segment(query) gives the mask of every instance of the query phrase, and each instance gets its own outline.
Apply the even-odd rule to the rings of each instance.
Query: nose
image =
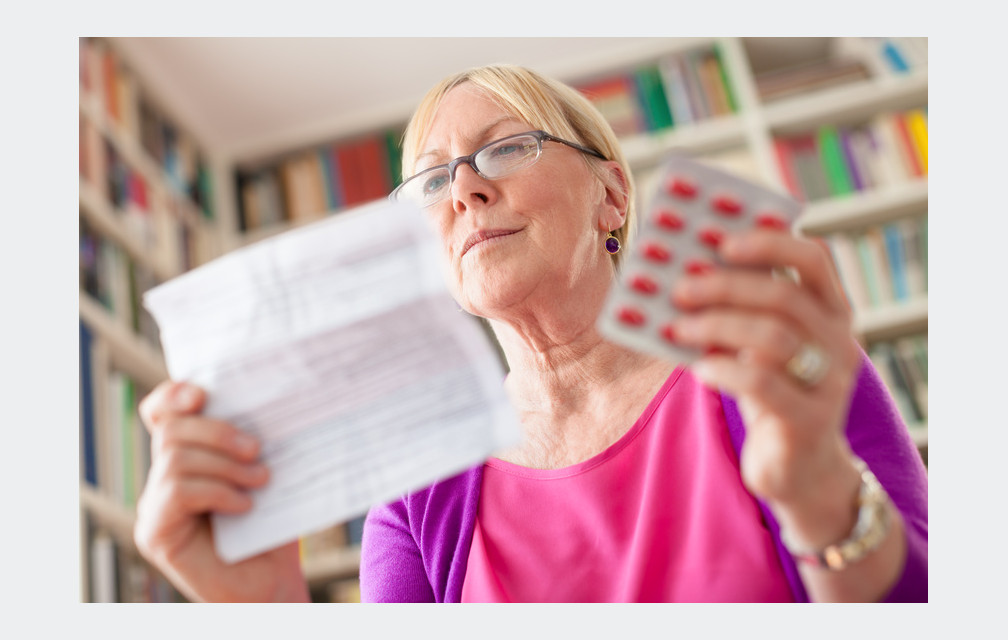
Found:
[[[492,188],[488,180],[484,179],[476,170],[470,158],[459,158],[450,165],[450,196],[452,200],[452,206],[456,213],[463,213],[473,206],[477,200],[486,205],[490,200]],[[466,165],[465,169],[461,171],[462,165]]]

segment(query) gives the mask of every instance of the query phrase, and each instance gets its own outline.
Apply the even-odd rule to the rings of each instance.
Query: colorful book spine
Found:
[[[684,62],[680,55],[665,57],[659,61],[658,66],[662,76],[665,92],[668,98],[670,109],[675,126],[679,126],[693,122],[696,118],[693,112],[688,93],[688,87],[685,77]]]
[[[908,111],[905,115],[906,126],[913,144],[912,146],[923,175],[927,176],[928,167],[927,120],[923,109],[916,109]]]
[[[91,355],[92,351],[92,333],[81,320],[79,324],[80,374],[81,452],[81,475],[83,480],[93,486],[98,487],[96,443],[95,423],[96,419],[94,400],[93,368]]]
[[[907,283],[906,266],[906,259],[903,247],[903,238],[899,227],[893,223],[889,223],[882,226],[882,232],[885,244],[887,263],[892,284],[894,300],[898,302],[909,300],[909,288]]]
[[[720,44],[715,44],[713,54],[716,61],[720,79],[729,112],[732,113],[737,113],[738,109],[738,103],[728,73],[724,55]]]
[[[648,131],[656,131],[671,127],[674,123],[672,114],[669,108],[669,102],[663,86],[660,71],[655,64],[638,69],[635,73],[635,79],[639,97],[644,112]]]
[[[820,155],[820,159],[826,174],[831,195],[836,196],[844,195],[853,192],[854,188],[848,172],[844,154],[836,127],[829,125],[824,125],[817,130],[817,145]]]

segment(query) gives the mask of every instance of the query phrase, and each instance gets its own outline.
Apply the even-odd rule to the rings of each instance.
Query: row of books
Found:
[[[855,126],[820,125],[817,129],[796,135],[776,136],[773,141],[779,167],[786,186],[793,196],[805,202],[841,196],[927,177],[927,107],[903,111],[888,111],[873,116],[868,122]]]
[[[589,99],[607,119],[618,136],[625,136],[656,131],[737,112],[737,105],[718,46],[710,48],[692,50],[664,56],[654,63],[596,78],[575,83],[575,87]]]
[[[138,406],[141,399],[148,391],[127,374],[115,368],[112,364],[107,347],[82,320],[80,326],[81,469],[83,480],[97,489],[104,495],[127,507],[134,507],[144,484],[150,465],[150,437],[140,420]]]
[[[187,602],[184,598],[165,578],[155,571],[133,551],[124,548],[116,542],[112,535],[102,529],[94,529],[88,536],[88,586],[87,600],[96,603],[126,603]]]
[[[833,232],[825,236],[846,293],[853,309],[858,311],[898,304],[926,296],[928,284],[927,245],[927,213],[921,216],[908,216],[886,223],[873,225],[855,231],[847,230]]]
[[[926,423],[928,414],[927,407],[927,361],[928,351],[926,334],[916,334],[901,337],[894,340],[875,343],[868,347],[868,355],[895,399],[898,408],[905,422],[912,426]]]
[[[120,325],[131,330],[145,339],[157,349],[159,345],[158,330],[153,318],[141,303],[143,293],[160,283],[152,269],[132,259],[123,248],[95,231],[85,217],[81,216],[79,226],[79,284],[82,295],[87,295],[99,302]]]
[[[100,115],[104,122],[138,144],[164,174],[168,183],[191,200],[207,219],[214,218],[212,177],[205,155],[191,135],[185,132],[153,104],[137,80],[137,76],[103,39],[81,37],[79,41],[80,98],[82,103],[90,104],[92,112]]]
[[[241,231],[250,231],[286,222],[299,222],[317,219],[343,208],[386,197],[400,181],[400,166],[399,131],[389,130],[384,132],[329,144],[301,151],[270,165],[237,171],[236,185],[239,196],[239,223]]]

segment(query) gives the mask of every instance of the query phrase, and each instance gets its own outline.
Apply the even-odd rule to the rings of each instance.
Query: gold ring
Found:
[[[813,387],[824,378],[829,368],[829,357],[822,348],[812,343],[803,343],[795,354],[786,364],[786,369],[789,374],[806,387]]]

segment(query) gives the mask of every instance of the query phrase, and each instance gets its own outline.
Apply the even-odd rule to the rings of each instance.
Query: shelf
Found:
[[[305,578],[311,588],[332,580],[358,576],[360,560],[360,545],[353,545],[342,549],[335,549],[318,553],[304,560],[303,567]]]
[[[109,345],[112,362],[117,366],[135,378],[143,386],[151,388],[169,378],[160,352],[114,318],[101,305],[82,290],[79,297],[79,314],[81,319],[103,340]]]
[[[80,207],[87,219],[100,234],[109,238],[124,249],[133,260],[152,270],[159,280],[164,281],[178,275],[178,271],[167,267],[163,262],[152,257],[152,251],[157,251],[156,247],[147,246],[135,233],[126,228],[121,216],[99,195],[94,187],[81,178],[79,188],[79,197]]]
[[[824,234],[842,229],[853,228],[886,222],[910,213],[926,214],[928,203],[928,180],[924,178],[901,184],[893,185],[869,191],[855,193],[822,202],[814,202],[806,205],[804,213],[797,219],[796,227],[805,234]]]
[[[109,531],[119,543],[131,549],[135,549],[135,544],[133,540],[133,530],[136,517],[133,509],[128,508],[102,493],[96,487],[81,481],[79,493],[81,509],[94,520],[97,525]]]
[[[926,422],[925,423],[909,424],[907,426],[909,432],[915,444],[919,448],[927,447],[928,442],[928,426]]]
[[[883,307],[861,310],[855,312],[854,331],[867,342],[882,340],[916,331],[926,331],[928,322],[928,302],[927,295],[904,302],[887,305]]]
[[[779,133],[798,132],[818,125],[825,121],[840,120],[847,122],[855,122],[884,111],[918,107],[928,104],[928,75],[926,70],[902,77],[881,78],[829,88],[766,105],[762,109],[767,127]]]
[[[108,122],[92,100],[86,99],[82,90],[79,111],[95,125],[104,138],[109,140],[130,166],[141,173],[149,183],[165,190],[180,206],[175,208],[183,223],[198,230],[202,233],[212,233],[209,225],[187,194],[180,190],[156,162],[152,160],[136,140]]]
[[[737,115],[716,117],[693,124],[684,125],[657,132],[644,133],[620,139],[621,146],[632,171],[656,165],[667,152],[674,150],[700,154],[743,145],[746,143],[745,130],[741,119]]]

